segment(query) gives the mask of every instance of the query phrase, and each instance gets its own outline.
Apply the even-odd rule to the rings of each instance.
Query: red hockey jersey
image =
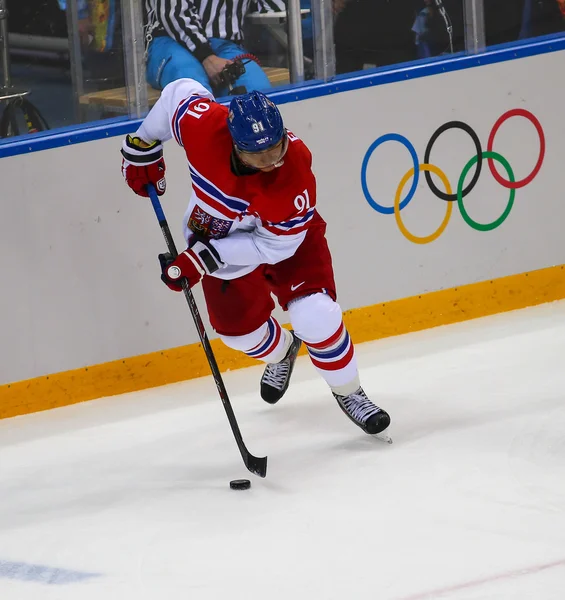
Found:
[[[213,275],[223,279],[231,279],[249,273],[260,264],[274,264],[292,256],[304,239],[309,226],[322,222],[316,211],[316,181],[311,169],[312,161],[311,153],[301,140],[289,132],[289,144],[282,166],[271,171],[239,176],[232,171],[231,158],[233,143],[227,126],[228,108],[215,102],[213,96],[195,80],[181,79],[166,86],[160,99],[144,121],[136,135],[149,142],[158,139],[165,141],[173,137],[184,148],[188,161],[192,183],[192,194],[184,220],[187,243],[193,231],[209,237],[227,266]]]

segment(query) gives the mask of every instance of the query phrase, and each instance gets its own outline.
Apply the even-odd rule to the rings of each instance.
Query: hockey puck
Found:
[[[236,490],[246,490],[250,488],[251,484],[250,480],[244,479],[236,479],[238,480],[234,480],[230,481],[230,488]]]

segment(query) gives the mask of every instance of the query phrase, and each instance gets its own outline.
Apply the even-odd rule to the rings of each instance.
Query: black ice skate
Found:
[[[274,404],[280,400],[285,393],[289,385],[296,358],[302,343],[300,339],[295,336],[293,330],[291,332],[293,340],[284,359],[277,363],[268,363],[261,378],[260,389],[261,397],[270,404]]]
[[[375,435],[384,431],[390,425],[390,417],[387,412],[377,406],[370,401],[361,386],[357,391],[347,396],[344,396],[333,393],[339,405],[347,416],[364,431],[368,434]],[[384,435],[385,441],[391,439]]]

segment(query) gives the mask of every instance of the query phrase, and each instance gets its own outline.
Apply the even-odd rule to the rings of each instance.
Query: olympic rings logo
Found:
[[[462,121],[450,121],[439,127],[431,137],[425,150],[424,163],[420,164],[415,148],[407,138],[399,134],[391,133],[381,136],[371,144],[364,157],[361,172],[362,189],[368,203],[373,209],[382,214],[394,214],[398,228],[409,241],[418,244],[427,244],[439,238],[446,228],[451,217],[455,200],[464,220],[470,227],[478,231],[489,231],[497,228],[507,219],[513,207],[516,190],[525,187],[538,175],[545,157],[545,135],[539,120],[529,111],[522,109],[514,109],[506,112],[496,121],[489,135],[486,152],[482,150],[481,143],[474,129]],[[401,143],[410,153],[413,165],[401,179],[396,192],[393,206],[382,206],[370,194],[367,183],[367,167],[372,154],[382,143],[393,141]],[[530,174],[517,182],[508,160],[493,150],[495,137],[503,123],[514,116],[521,116],[530,121],[536,130],[539,137],[540,148],[538,160]],[[407,230],[400,213],[413,199],[419,182],[420,172],[424,172],[426,181],[433,194],[446,202],[446,214],[438,229],[428,236],[417,236]],[[470,135],[476,150],[476,155],[471,158],[463,168],[454,193],[447,177],[440,168],[430,163],[432,149],[440,135],[451,129],[459,129]],[[510,190],[507,206],[501,215],[491,223],[480,223],[469,216],[463,201],[471,192],[479,180],[484,160],[486,158],[491,173],[499,185]],[[443,184],[445,191],[440,190],[433,181],[431,173],[435,174]],[[501,176],[495,165],[495,161],[501,164],[506,172],[507,178]],[[410,178],[414,178],[406,196],[401,200],[403,191]],[[476,165],[474,173],[466,188],[465,183],[469,172]]]

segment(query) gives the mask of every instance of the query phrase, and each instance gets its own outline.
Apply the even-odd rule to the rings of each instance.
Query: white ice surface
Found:
[[[364,386],[370,397],[391,412],[394,443],[390,446],[364,435],[344,416],[306,358],[299,359],[290,390],[277,406],[264,405],[257,394],[260,367],[228,373],[225,378],[246,443],[253,454],[270,456],[266,480],[246,474],[210,377],[0,422],[0,600],[208,600],[212,599],[279,600],[427,600],[564,600],[565,589],[565,303],[561,302],[362,345],[357,348]],[[62,584],[56,569],[98,576]],[[242,477],[253,479],[250,491],[230,491],[229,480]],[[37,582],[37,570],[48,574]]]

